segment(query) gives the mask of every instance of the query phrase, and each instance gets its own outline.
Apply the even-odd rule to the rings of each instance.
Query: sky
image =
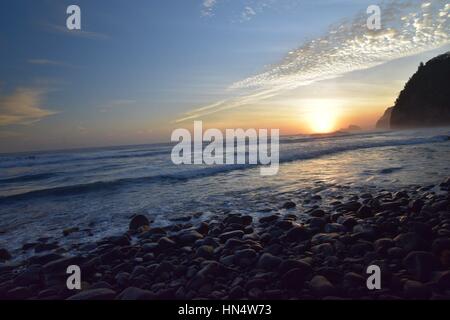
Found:
[[[399,92],[421,62],[450,50],[449,27],[450,4],[441,0],[420,1],[332,0],[153,0],[111,1],[94,0],[2,0],[0,4],[0,153],[163,142],[169,141],[172,131],[177,128],[192,129],[194,120],[203,120],[205,128],[279,128],[282,134],[327,132],[356,125],[370,130],[386,108],[392,106]],[[66,8],[73,3],[81,7],[81,31],[71,31],[66,28]],[[381,9],[381,30],[369,30],[366,25],[368,5],[378,4]]]

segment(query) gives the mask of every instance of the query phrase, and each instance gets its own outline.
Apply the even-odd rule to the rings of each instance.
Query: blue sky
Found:
[[[0,2],[0,152],[156,142],[168,140],[177,120],[192,120],[187,112],[222,102],[212,112],[194,113],[195,117],[211,118],[211,125],[224,126],[234,122],[246,124],[247,119],[255,119],[250,110],[259,114],[264,125],[272,118],[267,110],[283,110],[286,101],[301,99],[309,93],[297,76],[294,84],[278,73],[277,65],[284,69],[283,60],[291,52],[298,60],[302,53],[295,50],[330,31],[330,25],[351,20],[375,1],[353,0],[157,0],[107,1],[5,0]],[[401,87],[402,80],[415,69],[418,62],[448,49],[448,21],[446,15],[443,24],[444,35],[429,46],[431,53],[418,46],[395,57],[387,56],[378,61],[362,59],[360,64],[371,68],[371,74],[357,74],[364,67],[355,68],[353,77],[369,77],[368,85],[375,84],[386,71],[382,67],[394,59],[405,58],[395,73],[396,89]],[[65,29],[66,9],[69,4],[79,4],[82,14],[82,32],[73,32]],[[247,84],[260,87],[271,92],[267,99],[253,99],[253,91],[247,92]],[[336,81],[328,78],[314,84],[317,90],[336,86]],[[304,73],[312,66],[296,63],[300,67],[289,70],[290,76]],[[343,95],[340,89],[328,98],[336,102]],[[430,1],[441,12],[445,1]],[[242,95],[252,97],[248,109],[242,101]],[[326,54],[323,48],[319,48],[317,59]],[[230,111],[238,107],[244,111],[239,115]],[[274,95],[283,98],[268,105]],[[387,101],[393,100],[393,93],[389,92],[386,97]],[[267,80],[275,77],[280,83],[275,84]],[[380,104],[377,111],[389,106]]]

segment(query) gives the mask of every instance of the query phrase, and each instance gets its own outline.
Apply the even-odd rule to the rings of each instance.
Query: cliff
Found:
[[[389,128],[397,129],[401,128],[424,127],[443,126],[450,125],[450,51],[428,61],[425,65],[421,63],[416,73],[408,81],[396,101],[394,107],[388,109],[376,125],[382,128],[389,120]]]

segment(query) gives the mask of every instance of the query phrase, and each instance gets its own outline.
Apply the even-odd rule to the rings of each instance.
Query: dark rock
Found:
[[[314,295],[318,297],[323,297],[335,295],[336,289],[333,284],[326,279],[325,277],[318,275],[314,277],[313,277],[309,285],[311,290]]]
[[[436,281],[438,287],[442,290],[448,290],[450,287],[450,271],[446,271],[439,274]]]
[[[67,269],[70,265],[80,265],[83,263],[84,259],[80,257],[65,257],[60,259],[49,262],[43,266],[43,272],[46,273],[60,273],[64,272],[65,273]]]
[[[287,259],[289,260],[285,260],[279,265],[278,270],[279,274],[284,274],[294,269],[299,269],[304,270],[305,274],[308,274],[312,272],[311,266],[307,263],[303,261],[299,260],[291,259]]]
[[[11,259],[12,258],[9,252],[7,252],[9,251],[3,248],[0,248],[0,261],[6,261]]]
[[[259,222],[262,223],[270,223],[275,221],[279,219],[279,216],[275,215],[271,215],[269,216],[263,217],[259,219]]]
[[[373,213],[371,208],[365,205],[364,205],[360,207],[357,212],[357,216],[361,218],[368,218],[373,216]]]
[[[407,232],[409,233],[403,233],[394,238],[394,240],[396,244],[396,246],[403,248],[404,250],[408,252],[413,251],[422,250],[426,249],[428,245],[425,240],[420,237],[417,233],[411,232]]]
[[[312,252],[316,254],[326,256],[330,256],[334,254],[335,250],[333,246],[329,243],[324,243],[315,246],[311,248]]]
[[[24,300],[30,298],[32,294],[31,290],[27,287],[18,287],[13,289],[12,289],[7,292],[6,295],[8,299],[17,300]]]
[[[345,232],[346,227],[341,224],[337,223],[329,223],[325,225],[324,231],[327,233],[340,233]]]
[[[310,216],[315,217],[321,217],[325,216],[326,212],[324,210],[318,209],[316,209],[309,213]]]
[[[63,232],[63,236],[68,236],[73,233],[78,232],[81,230],[77,227],[72,227],[70,228],[64,229]]]
[[[430,279],[433,271],[436,266],[435,258],[431,253],[423,251],[413,251],[406,256],[403,260],[403,264],[410,274],[414,276],[416,280],[422,281],[426,281]]]
[[[302,241],[308,239],[310,236],[310,231],[306,228],[302,226],[296,226],[289,230],[286,234],[286,240],[291,242]]]
[[[411,280],[409,280],[405,282],[403,290],[404,292],[405,297],[409,299],[421,299],[419,300],[427,299],[431,296],[431,292],[430,288],[420,282]]]
[[[316,217],[313,217],[308,220],[309,227],[312,229],[314,229],[320,231],[323,229],[326,223],[326,222],[324,219]]]
[[[198,232],[195,230],[185,230],[187,231],[183,231],[177,235],[177,242],[178,242],[183,245],[187,245],[192,244],[196,241],[200,239],[203,239],[203,235]]]
[[[339,210],[343,210],[353,212],[357,212],[361,206],[361,204],[357,201],[349,201],[349,202],[339,205],[338,208]]]
[[[17,276],[14,280],[14,284],[17,286],[28,286],[32,284],[38,284],[42,282],[42,267],[38,265],[31,265],[25,270],[19,274]]]
[[[450,239],[448,238],[438,238],[433,241],[432,246],[432,251],[437,258],[438,258],[441,265],[449,269],[450,265]]]
[[[343,287],[347,289],[364,288],[366,287],[366,278],[358,274],[353,272],[349,272],[344,275],[343,280]]]
[[[310,267],[303,266],[302,268],[296,268],[289,271],[285,274],[282,276],[281,281],[284,288],[291,290],[298,290],[303,288],[306,278],[310,275],[311,271]]]
[[[245,266],[249,266],[254,263],[257,257],[257,254],[255,250],[251,249],[242,249],[244,250],[239,250],[234,253],[234,262],[236,265]]]
[[[113,290],[105,288],[101,288],[97,289],[92,289],[83,291],[72,296],[67,299],[69,300],[113,300],[116,294]]]
[[[354,226],[356,226],[358,223],[356,219],[352,217],[342,217],[342,219],[339,219],[338,222],[340,222],[343,226],[347,228],[347,230],[353,230]]]
[[[236,286],[232,288],[231,289],[229,293],[229,299],[241,299],[244,297],[245,297],[246,292],[245,291],[241,286]]]
[[[264,253],[259,259],[258,264],[258,268],[262,268],[262,269],[270,271],[275,269],[276,268],[281,264],[282,260],[279,258],[269,253]]]
[[[392,247],[387,250],[387,254],[389,258],[394,259],[401,259],[405,256],[406,252],[404,249],[397,247]]]
[[[197,227],[196,231],[203,235],[204,235],[208,234],[209,228],[209,227],[208,223],[204,222],[203,222]]]
[[[380,254],[386,254],[388,250],[394,246],[395,244],[395,243],[392,239],[388,238],[382,238],[375,241],[374,244],[375,251]]]
[[[214,247],[207,245],[203,245],[199,247],[196,252],[196,256],[201,257],[207,259],[213,256],[214,252]]]
[[[135,215],[131,220],[129,224],[129,230],[136,231],[140,228],[143,227],[148,226],[146,227],[150,226],[150,222],[148,218],[146,216],[142,215]]]
[[[282,207],[282,209],[291,209],[296,207],[296,204],[295,203],[291,201],[288,201],[284,203]]]
[[[38,253],[39,253],[52,250],[59,248],[58,244],[56,243],[38,243],[34,248],[35,252]]]
[[[414,199],[416,200],[411,200],[409,204],[409,209],[410,207],[411,211],[416,213],[420,212],[420,211],[424,205],[424,201],[421,199]]]
[[[129,287],[121,292],[117,297],[116,299],[121,300],[154,300],[155,298],[155,294],[154,294],[150,291],[134,287]]]
[[[235,238],[241,238],[244,236],[244,232],[240,230],[234,230],[236,231],[231,231],[223,233],[219,236],[221,242],[224,242],[228,240],[228,239]]]
[[[171,240],[172,239],[165,237],[163,237],[159,239],[158,244],[158,248],[162,250],[168,250],[173,248],[177,246],[176,245],[175,241]]]

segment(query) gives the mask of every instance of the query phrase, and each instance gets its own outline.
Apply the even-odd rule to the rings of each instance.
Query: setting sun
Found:
[[[337,129],[338,115],[338,110],[340,102],[333,100],[321,99],[317,99],[308,101],[308,111],[306,115],[306,121],[312,133],[328,133],[333,131]]]

